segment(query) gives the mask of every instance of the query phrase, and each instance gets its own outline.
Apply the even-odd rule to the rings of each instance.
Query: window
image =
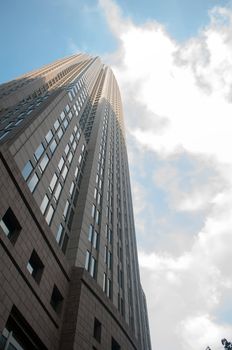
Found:
[[[57,144],[56,140],[53,140],[50,146],[50,149],[53,154],[57,146]]]
[[[49,159],[46,153],[45,155],[41,161],[39,166],[41,173],[44,171],[49,161]]]
[[[15,126],[19,125],[23,120],[24,119],[18,119],[16,123],[15,122]]]
[[[94,328],[93,335],[96,340],[100,343],[101,341],[101,324],[99,320],[95,318],[94,321]]]
[[[50,129],[45,137],[46,140],[48,144],[49,144],[52,138],[53,138],[53,134],[51,130]]]
[[[44,266],[41,260],[37,254],[35,250],[33,250],[33,251],[27,265],[27,269],[32,276],[38,284],[40,282],[42,275],[44,267]]]
[[[39,160],[39,159],[42,155],[44,151],[44,147],[43,144],[40,144],[36,150],[34,154],[34,156],[35,160]]]
[[[70,147],[68,144],[67,144],[65,148],[65,154],[67,155],[69,151]]]
[[[56,130],[58,129],[60,124],[58,120],[56,120],[54,124],[55,131]]]
[[[68,245],[69,237],[66,232],[62,243],[62,247],[61,248],[63,253],[65,254],[66,250]]]
[[[68,170],[67,166],[65,166],[62,172],[62,176],[65,181],[66,175],[67,177]]]
[[[68,120],[66,118],[63,123],[65,130],[68,126]]]
[[[103,276],[103,292],[106,292],[106,288],[107,280],[106,273],[104,273]]]
[[[63,301],[63,297],[60,292],[56,285],[54,285],[53,290],[51,297],[50,303],[54,310],[58,313],[62,312],[61,311]]]
[[[17,308],[13,305],[12,309],[5,326],[3,330],[0,335],[0,348],[5,349],[12,350],[21,349],[46,350],[47,348],[41,341],[40,339]],[[6,347],[7,338],[8,340],[8,344]]]
[[[56,236],[56,240],[58,243],[59,245],[62,239],[63,233],[64,228],[63,227],[61,223],[58,228]]]
[[[85,264],[85,268],[88,272],[89,268],[90,258],[90,253],[87,249],[86,255]]]
[[[112,350],[121,350],[121,347],[113,337],[112,336],[111,349]]]
[[[97,209],[96,212],[96,216],[95,221],[99,226],[100,222],[100,213]]]
[[[18,221],[11,208],[8,208],[8,209],[0,221],[0,225],[5,234],[10,240],[13,243],[15,243],[18,237],[21,230],[21,227]]]
[[[70,188],[69,192],[70,196],[72,196],[74,188],[74,182],[72,182]]]
[[[50,224],[54,213],[54,209],[52,205],[51,205],[48,210],[46,217],[46,221],[49,226]]]
[[[32,164],[29,160],[24,167],[22,171],[22,175],[25,180],[27,180],[31,173],[33,169],[33,168]]]
[[[62,128],[60,128],[57,134],[59,139],[61,139],[63,135],[63,131]]]
[[[61,121],[62,119],[62,122],[65,117],[65,113],[62,111],[60,115]]]
[[[94,204],[93,203],[92,208],[92,210],[91,214],[94,219],[96,208]]]
[[[58,201],[62,188],[61,184],[59,182],[55,191],[54,196],[55,200]]]
[[[79,169],[80,168],[76,167],[74,175],[75,177],[76,178],[78,174],[79,170]]]
[[[90,270],[90,274],[94,279],[96,272],[96,260],[92,255],[91,259]]]
[[[54,189],[57,181],[58,179],[57,175],[55,174],[54,174],[50,183],[49,188],[50,192],[53,192]]]
[[[47,206],[49,202],[49,199],[47,195],[45,195],[43,200],[40,206],[40,209],[43,215],[45,213]]]
[[[97,204],[100,205],[101,200],[101,196],[99,192],[97,198]]]
[[[111,281],[108,277],[107,282],[107,288],[106,293],[109,298],[111,298]]]
[[[72,152],[70,152],[68,158],[68,162],[71,164],[73,156]]]
[[[32,176],[32,177],[29,183],[28,182],[28,186],[31,192],[32,192],[34,191],[36,186],[39,181],[39,179],[36,173]]]
[[[64,218],[66,218],[70,204],[69,201],[66,201],[65,207],[63,213]]]
[[[73,100],[72,95],[69,91],[68,94],[70,101],[72,101]]]
[[[72,146],[74,151],[76,150],[77,144],[75,140]]]
[[[71,230],[73,218],[74,218],[74,210],[71,208],[69,215],[69,217],[67,225],[68,229]]]
[[[58,164],[58,168],[61,172],[62,166],[63,168],[64,162],[65,162],[63,157],[62,156]]]
[[[94,248],[97,249],[98,245],[98,233],[95,231],[94,230],[93,239],[92,243]]]
[[[94,229],[92,225],[89,226],[88,240],[91,242],[92,242],[93,232]]]
[[[107,265],[110,270],[112,266],[112,254],[108,249],[108,252]]]

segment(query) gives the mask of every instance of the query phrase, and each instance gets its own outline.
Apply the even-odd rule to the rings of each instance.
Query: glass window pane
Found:
[[[91,257],[90,273],[90,275],[93,277],[95,277],[96,261],[94,257]]]
[[[48,224],[49,225],[50,224],[54,213],[54,209],[52,205],[51,205],[48,210],[46,217],[46,221]]]
[[[65,154],[67,155],[69,151],[70,147],[68,144],[67,144],[65,148]]]
[[[46,153],[45,155],[41,161],[39,166],[42,173],[44,171],[49,161],[49,159]]]
[[[93,219],[95,215],[95,213],[96,207],[94,206],[96,205],[92,205],[92,212],[91,212]]]
[[[91,243],[92,239],[93,231],[93,227],[91,224],[89,227],[88,239]]]
[[[50,183],[49,188],[51,192],[53,191],[56,184],[58,178],[56,174],[54,174]]]
[[[66,129],[68,125],[68,120],[66,118],[63,123],[63,124],[65,128]]]
[[[56,239],[57,242],[60,243],[63,235],[63,231],[64,229],[62,225],[63,224],[60,224],[57,232]]]
[[[89,266],[90,257],[90,253],[88,250],[86,253],[85,268],[88,272]]]
[[[32,177],[28,184],[28,186],[31,192],[33,192],[39,180],[39,179],[36,173],[32,176]]]
[[[71,151],[68,157],[68,160],[70,164],[71,164],[73,156],[72,152]]]
[[[60,124],[58,120],[56,120],[54,124],[55,131],[56,130],[58,129]]]
[[[62,119],[62,122],[65,117],[65,113],[62,111],[60,115],[61,121]]]
[[[70,194],[71,197],[74,189],[74,182],[72,182],[70,188],[69,192]]]
[[[66,218],[68,211],[70,203],[67,201],[65,205],[64,211],[63,214],[64,218]]]
[[[40,209],[42,213],[43,215],[46,210],[47,206],[49,202],[49,199],[47,195],[45,195],[43,200],[40,206]]]
[[[51,130],[49,130],[46,136],[45,137],[45,138],[48,144],[50,142],[53,137],[53,134]]]
[[[27,180],[27,179],[31,173],[33,169],[33,168],[32,164],[29,160],[24,167],[22,171],[22,174],[25,180]]]
[[[58,164],[58,168],[61,172],[61,170],[64,164],[64,159],[62,156]]]
[[[58,183],[57,188],[56,188],[54,196],[56,200],[58,200],[61,192],[62,187],[60,183]]]
[[[75,177],[76,178],[78,174],[79,170],[79,169],[80,168],[76,167],[74,175]]]
[[[93,239],[93,246],[96,250],[97,249],[98,239],[98,234],[95,230],[94,232]]]
[[[54,152],[57,146],[56,140],[53,140],[50,146],[50,149],[52,153]]]
[[[63,170],[62,175],[62,176],[65,181],[66,175],[67,177],[68,170],[67,166],[65,166]]]
[[[60,128],[57,134],[59,139],[61,139],[63,135],[63,131],[62,128]]]
[[[44,147],[41,143],[36,150],[34,154],[35,159],[38,160],[39,160],[39,159],[43,153],[44,151]]]

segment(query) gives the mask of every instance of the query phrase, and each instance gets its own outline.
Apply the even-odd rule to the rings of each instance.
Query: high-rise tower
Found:
[[[120,92],[112,71],[98,59],[81,53],[61,60],[0,86],[0,186],[1,190],[0,219],[0,274],[1,278],[0,299],[0,349],[11,349],[10,344],[17,349],[60,349],[147,350],[151,349],[145,297],[140,282],[128,165]]]

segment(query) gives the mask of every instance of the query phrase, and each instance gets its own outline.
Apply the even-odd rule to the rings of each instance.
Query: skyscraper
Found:
[[[111,69],[101,63],[98,57],[93,58],[84,54],[78,54],[71,57],[62,59],[0,86],[0,153],[1,157],[0,254],[0,274],[1,278],[0,301],[0,348],[10,349],[9,344],[17,349],[103,349],[107,350],[132,349],[151,350],[146,303],[140,281],[129,174],[121,100],[117,83]]]

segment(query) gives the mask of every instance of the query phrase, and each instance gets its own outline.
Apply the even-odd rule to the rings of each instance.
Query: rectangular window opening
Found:
[[[100,343],[101,341],[101,323],[96,317],[94,320],[94,328],[93,335],[96,340]]]
[[[8,208],[8,209],[0,221],[0,225],[5,234],[13,244],[15,243],[17,239],[22,228],[21,227],[18,221],[11,208]]]
[[[33,251],[27,265],[27,268],[29,272],[38,284],[40,284],[39,283],[41,279],[44,267],[44,265],[38,255],[34,249]]]

